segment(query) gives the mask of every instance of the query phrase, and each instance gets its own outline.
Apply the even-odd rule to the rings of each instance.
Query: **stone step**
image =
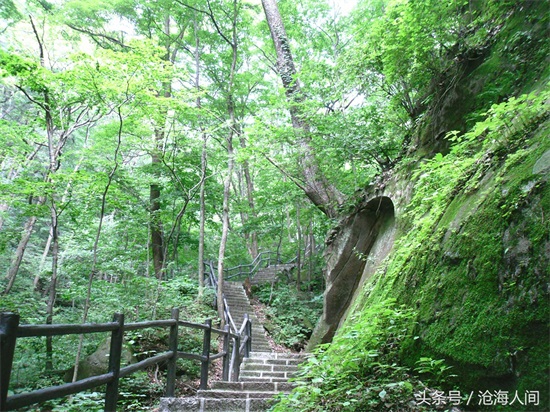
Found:
[[[291,356],[294,354],[288,354],[278,353],[276,357],[264,356],[257,356],[256,353],[266,353],[259,351],[251,351],[249,357],[244,359],[244,363],[263,363],[273,365],[298,365],[304,361],[304,356]],[[284,355],[291,355],[289,356],[282,356]]]
[[[283,372],[287,373],[291,372],[295,372],[299,369],[297,365],[283,365],[277,364],[255,363],[244,363],[241,369],[241,373],[245,372]]]
[[[260,381],[263,379],[271,379],[275,378],[280,379],[286,381],[294,376],[296,374],[293,372],[287,372],[281,371],[279,372],[267,371],[251,370],[253,371],[246,370],[242,370],[239,376],[239,380],[249,380],[247,381],[259,379]]]
[[[251,313],[251,307],[249,304],[247,307],[243,306],[244,307],[233,307],[229,306],[230,308],[231,314],[234,319],[239,316],[242,318],[244,314],[248,314],[249,318],[254,320],[257,319],[257,318],[254,313]]]
[[[255,398],[241,399],[233,398],[213,399],[193,397],[194,398],[161,398],[159,412],[235,412],[239,411],[248,412],[266,412],[276,401],[271,398]]]
[[[256,272],[250,281],[252,285],[256,285],[264,283],[268,283],[277,280],[279,274],[285,271],[292,270],[295,266],[295,264],[280,264],[278,265],[272,265],[261,269]]]
[[[287,370],[297,369],[299,362],[295,360],[271,359],[254,359],[246,358],[242,364],[242,368],[249,370],[268,370],[268,369],[272,370],[276,369]]]
[[[239,382],[213,382],[211,390],[198,390],[197,396],[190,398],[161,398],[159,412],[238,412],[267,411],[276,401],[272,398],[278,393],[291,391],[295,385],[287,381],[298,371],[298,364],[304,360],[304,354],[282,353],[272,353],[266,337],[265,330],[255,315],[241,283],[235,282],[224,282],[224,292],[234,321],[237,327],[241,326],[246,313],[252,322],[252,351],[249,358],[245,358],[241,366]],[[264,272],[259,279],[264,279],[267,275],[275,277],[283,270],[280,266]]]
[[[257,351],[264,351],[269,352],[271,349],[265,335],[265,330],[256,316],[241,283],[237,282],[224,282],[224,291],[231,313],[232,318],[237,328],[241,327],[244,319],[244,315],[247,313],[252,323],[252,350]]]
[[[237,304],[229,300],[228,301],[228,305],[233,316],[234,311],[235,312],[241,312],[248,313],[250,317],[251,315],[252,317],[253,312],[251,312],[251,306],[249,302],[243,303],[239,303]]]
[[[303,353],[275,352],[257,352],[253,351],[248,359],[291,359],[304,360],[307,355]]]
[[[246,399],[253,398],[255,399],[272,397],[278,394],[278,392],[254,391],[242,391],[224,390],[210,389],[208,390],[201,390],[197,391],[197,397],[201,398],[214,399]]]
[[[288,382],[288,378],[282,377],[264,377],[252,376],[244,375],[246,376],[241,376],[240,375],[239,380],[243,382],[264,382],[281,383]]]
[[[265,392],[272,393],[289,392],[296,386],[294,383],[286,382],[235,382],[217,381],[212,383],[212,389],[222,390],[229,391],[250,391]]]

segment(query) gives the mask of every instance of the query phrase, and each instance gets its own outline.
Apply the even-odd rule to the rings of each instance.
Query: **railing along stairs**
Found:
[[[200,384],[199,389],[206,389],[208,385],[209,364],[213,361],[222,357],[222,381],[238,381],[242,358],[250,356],[252,340],[251,320],[245,315],[242,326],[237,328],[231,315],[226,299],[224,297],[224,330],[212,327],[212,319],[207,319],[204,324],[193,323],[179,320],[179,309],[172,309],[172,319],[138,322],[124,324],[124,314],[115,314],[112,322],[99,324],[65,324],[19,325],[20,315],[10,312],[0,313],[0,411],[9,411],[88,390],[106,384],[104,411],[116,411],[119,379],[160,363],[167,363],[166,397],[173,397],[175,392],[176,366],[177,358],[192,359],[201,362]],[[29,337],[59,336],[63,335],[96,333],[111,332],[111,338],[108,369],[107,373],[65,384],[8,396],[8,391],[17,339]],[[121,367],[123,341],[125,332],[147,328],[169,328],[168,351],[156,355],[127,366]],[[203,345],[201,354],[178,351],[178,341],[179,327],[203,330]],[[222,352],[211,354],[211,333],[217,334],[223,338]],[[217,281],[210,266],[210,282],[215,287]]]
[[[201,361],[201,373],[199,389],[206,389],[208,385],[208,372],[210,363],[221,357],[223,366],[222,381],[238,381],[242,359],[250,356],[252,340],[252,328],[250,319],[246,313],[240,329],[235,323],[225,296],[222,295],[224,311],[224,329],[213,328],[210,318],[201,324],[179,320],[179,309],[173,308],[171,319],[125,323],[123,314],[115,313],[112,322],[95,324],[65,324],[19,325],[20,315],[10,312],[0,313],[0,411],[9,411],[88,390],[106,384],[105,404],[104,411],[116,411],[119,379],[151,366],[163,363],[167,363],[166,397],[173,397],[175,392],[176,366],[177,359],[183,358]],[[111,337],[108,372],[74,382],[8,396],[8,391],[17,339],[23,338],[111,332]],[[122,349],[125,332],[147,328],[169,328],[168,350],[130,365],[121,367]],[[251,277],[261,269],[273,264],[282,264],[280,253],[266,251],[259,254],[250,264],[240,265],[225,270],[225,280]],[[203,330],[203,345],[201,354],[178,351],[178,336],[180,327]],[[208,271],[207,285],[217,290],[217,278],[215,274],[213,262],[206,262],[205,267]],[[217,334],[223,338],[222,352],[211,354],[211,333]],[[296,257],[286,263],[294,263]]]
[[[243,280],[246,278],[252,278],[258,271],[271,265],[290,264],[297,262],[297,257],[293,257],[292,259],[284,259],[279,252],[267,251],[261,251],[251,263],[238,265],[230,268],[224,269],[224,280]]]
[[[235,345],[239,348],[235,362],[232,361],[229,368],[231,372],[229,379],[231,381],[237,381],[238,379],[240,364],[244,356],[245,357],[249,357],[252,343],[252,326],[248,315],[246,313],[244,316],[243,322],[240,328],[237,327],[231,314],[230,308],[224,293],[222,293],[223,305],[223,322],[235,336],[237,336]],[[205,286],[210,287],[217,291],[218,285],[218,280],[215,274],[214,265],[213,261],[205,262],[205,268],[207,271],[208,275],[206,279]],[[215,294],[214,301],[214,307],[217,307],[217,294]]]

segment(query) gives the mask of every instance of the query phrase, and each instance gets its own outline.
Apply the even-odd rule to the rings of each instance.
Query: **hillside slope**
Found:
[[[325,410],[386,410],[397,405],[398,410],[431,410],[427,401],[422,407],[412,394],[425,383],[466,395],[458,404],[466,410],[549,410],[548,394],[550,339],[549,281],[550,267],[550,132],[550,93],[547,59],[548,46],[544,24],[522,25],[534,11],[518,8],[487,47],[465,63],[459,80],[439,88],[416,131],[411,147],[397,165],[364,191],[362,200],[328,237],[325,310],[308,348],[316,348],[314,360],[306,369],[303,382],[313,382],[315,389],[303,389],[287,401],[311,411],[305,404],[326,404]],[[399,334],[389,331],[403,313],[396,311],[390,321],[385,321],[386,311],[397,307],[410,315]],[[337,402],[339,388],[329,386],[337,375],[342,383],[349,379],[347,397],[355,400]],[[393,403],[384,403],[391,388],[401,388]],[[394,370],[405,367],[397,383]],[[518,56],[523,56],[522,64],[510,63]],[[543,1],[531,7],[547,7]],[[393,350],[395,357],[384,357]],[[386,365],[380,359],[392,359]],[[368,333],[373,339],[363,339]]]

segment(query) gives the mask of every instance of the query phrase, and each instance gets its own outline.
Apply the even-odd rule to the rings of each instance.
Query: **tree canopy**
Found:
[[[25,321],[97,319],[106,308],[130,310],[138,317],[167,310],[172,301],[163,301],[162,289],[205,286],[202,269],[206,260],[217,261],[220,281],[225,268],[250,261],[263,251],[274,251],[289,259],[304,253],[309,244],[322,245],[330,227],[356,206],[365,188],[407,156],[446,153],[450,148],[449,132],[466,133],[496,104],[520,93],[528,82],[549,75],[545,62],[548,46],[541,34],[549,22],[534,2],[446,0],[360,0],[350,13],[342,16],[331,0],[164,0],[151,2],[144,0],[3,0],[0,5],[0,265],[1,309],[20,311]],[[438,105],[457,93],[457,85],[496,49],[484,81],[475,85],[475,97],[460,108]],[[308,283],[324,282],[320,265]],[[107,294],[105,282],[115,284]],[[521,25],[513,17],[526,16]]]

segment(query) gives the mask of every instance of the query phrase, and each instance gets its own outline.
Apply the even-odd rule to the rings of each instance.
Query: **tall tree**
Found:
[[[238,171],[239,185],[239,195],[247,201],[247,211],[241,211],[241,218],[242,222],[245,227],[244,234],[250,256],[253,261],[257,257],[259,252],[258,239],[258,235],[256,229],[251,224],[251,220],[256,222],[257,216],[254,198],[254,193],[255,191],[254,184],[250,170],[250,162],[245,158],[241,163],[240,171]],[[240,145],[241,149],[246,149],[246,139],[244,134],[240,134]]]
[[[339,215],[338,208],[344,201],[343,195],[326,177],[319,168],[311,143],[311,132],[310,127],[305,118],[301,107],[304,97],[301,91],[289,42],[276,0],[261,0],[277,55],[277,69],[281,79],[290,105],[289,109],[293,127],[297,136],[297,146],[300,151],[299,160],[304,184],[297,183],[311,201],[329,217],[334,218]]]
[[[181,52],[187,47],[184,40],[189,23],[189,16],[185,14],[188,10],[170,1],[149,2],[145,1],[123,1],[110,5],[105,11],[105,5],[98,4],[87,6],[77,1],[69,2],[71,15],[80,16],[83,12],[87,19],[74,20],[69,23],[70,27],[79,32],[87,34],[102,47],[111,48],[129,47],[120,33],[106,32],[109,20],[121,16],[129,20],[133,25],[137,33],[146,37],[153,44],[163,49],[163,58],[168,67],[179,62]],[[149,206],[150,220],[149,224],[150,240],[149,246],[151,251],[155,276],[160,279],[163,277],[167,259],[166,252],[169,246],[164,229],[162,195],[163,186],[161,179],[169,162],[166,151],[176,137],[174,127],[175,106],[184,102],[168,102],[174,98],[173,84],[176,70],[174,70],[171,77],[163,75],[159,76],[156,87],[157,99],[146,115],[153,129],[152,144],[150,151],[150,170],[152,177],[149,187]],[[180,185],[172,171],[168,170],[176,185]],[[172,224],[166,231],[173,234],[176,230]],[[93,25],[86,25],[91,21]]]
[[[199,193],[199,235],[198,258],[198,268],[199,300],[203,296],[205,284],[205,237],[206,215],[206,176],[208,163],[207,148],[208,136],[204,127],[201,121],[201,116],[200,111],[202,107],[201,94],[201,47],[199,31],[200,25],[199,17],[196,11],[194,17],[193,24],[195,40],[194,60],[195,66],[195,87],[197,91],[196,106],[199,111],[198,123],[201,130],[202,139],[201,160],[201,177]]]
[[[48,164],[43,173],[43,186],[54,186],[52,176],[60,169],[61,155],[68,140],[74,132],[97,121],[104,114],[96,107],[92,107],[94,101],[86,101],[84,97],[85,92],[75,82],[76,74],[69,69],[55,74],[52,69],[47,67],[46,56],[46,45],[40,29],[36,25],[33,17],[29,17],[30,25],[35,38],[39,54],[39,63],[34,62],[23,59],[16,55],[4,54],[0,57],[3,61],[7,74],[16,78],[18,82],[16,87],[43,116],[43,125],[46,136],[46,142],[39,147],[46,149]],[[37,221],[37,216],[33,215],[28,218],[7,276],[8,280],[4,293],[9,293],[14,283],[35,225]],[[36,201],[30,199],[39,208],[48,202],[50,210],[52,245],[52,253],[56,251],[57,247],[55,243],[58,239],[57,233],[59,208],[54,190],[49,190],[49,197],[42,193],[35,196]],[[54,302],[57,269],[55,265],[57,261],[55,257],[53,261],[50,299]],[[63,88],[72,83],[74,87],[70,99]]]
[[[210,4],[210,0],[208,0],[209,15],[218,33],[230,48],[230,60],[229,77],[226,92],[226,104],[229,121],[226,138],[227,160],[227,172],[224,182],[222,214],[222,232],[219,249],[218,258],[218,288],[217,292],[218,312],[220,319],[224,319],[223,289],[224,275],[224,263],[229,230],[231,182],[235,163],[233,143],[234,137],[240,133],[240,127],[237,121],[235,109],[235,77],[237,69],[238,49],[237,23],[238,19],[239,4],[239,0],[232,0],[230,4],[230,10],[228,13],[230,17],[230,27],[229,34],[223,33],[214,15]]]

